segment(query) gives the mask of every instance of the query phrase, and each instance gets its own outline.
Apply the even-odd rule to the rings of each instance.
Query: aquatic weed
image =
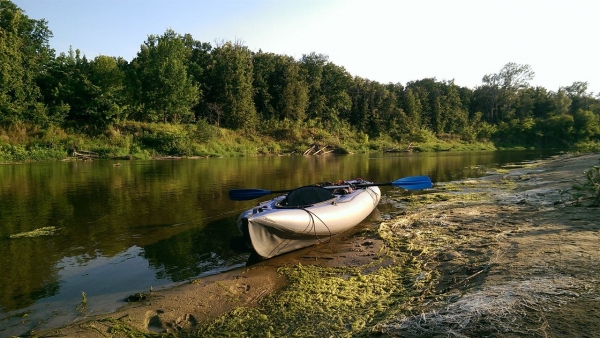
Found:
[[[369,328],[385,318],[389,318],[399,311],[406,310],[412,299],[418,296],[431,282],[431,274],[421,274],[418,268],[409,264],[382,267],[371,273],[363,274],[360,267],[348,268],[328,268],[311,265],[297,265],[284,267],[279,270],[289,281],[288,287],[274,295],[263,300],[262,308],[238,308],[197,331],[197,336],[231,336],[250,337],[289,336],[293,337],[318,336],[349,336],[369,332]]]
[[[21,238],[27,238],[44,236],[53,235],[58,229],[57,227],[53,226],[47,226],[49,227],[44,227],[34,230],[11,235],[8,237],[12,239]]]

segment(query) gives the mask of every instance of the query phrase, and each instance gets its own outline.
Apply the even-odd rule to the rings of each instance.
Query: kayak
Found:
[[[360,179],[340,182],[333,186],[320,186],[316,185],[297,188],[288,193],[260,203],[252,209],[247,210],[240,214],[237,221],[238,228],[242,233],[247,246],[262,258],[269,258],[306,247],[330,241],[333,237],[354,227],[364,220],[376,207],[380,200],[381,194],[379,187],[375,186],[369,186],[369,182]]]

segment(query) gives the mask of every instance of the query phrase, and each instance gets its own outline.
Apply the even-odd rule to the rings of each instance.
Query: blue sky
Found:
[[[353,75],[384,83],[400,83],[432,77],[442,80],[454,80],[456,84],[473,88],[481,83],[481,78],[486,74],[496,73],[508,62],[530,65],[537,74],[531,84],[555,91],[576,81],[588,81],[589,91],[600,93],[600,20],[596,17],[600,11],[600,1],[596,0],[413,0],[197,0],[13,0],[31,19],[45,18],[54,35],[49,43],[58,52],[65,52],[71,46],[82,51],[89,59],[99,55],[121,56],[128,60],[134,58],[149,34],[163,34],[168,27],[181,34],[190,33],[196,40],[213,43],[217,41],[241,41],[251,49],[298,57],[313,52],[329,55],[330,61],[345,68]]]

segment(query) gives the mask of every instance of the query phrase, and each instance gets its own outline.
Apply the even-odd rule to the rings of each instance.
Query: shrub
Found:
[[[220,130],[216,127],[210,124],[204,119],[199,119],[195,127],[195,137],[197,141],[203,142],[207,142],[212,139],[221,136]]]
[[[600,206],[600,166],[595,166],[590,169],[584,173],[587,180],[584,184],[584,188],[591,192],[593,200],[593,206]]]

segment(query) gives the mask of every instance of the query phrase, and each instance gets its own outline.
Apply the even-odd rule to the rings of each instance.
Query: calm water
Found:
[[[240,202],[228,200],[227,191],[232,188],[288,189],[318,182],[362,177],[376,182],[387,182],[411,175],[429,175],[434,182],[481,176],[485,173],[479,166],[497,167],[504,164],[543,158],[545,154],[526,152],[470,152],[466,153],[388,154],[298,157],[269,157],[157,161],[117,161],[60,162],[0,165],[0,336],[26,333],[37,324],[41,327],[61,325],[76,318],[75,308],[81,300],[81,292],[85,292],[88,299],[88,311],[110,311],[123,304],[120,300],[131,294],[183,282],[195,277],[212,274],[245,264],[248,254],[229,249],[229,240],[238,235],[235,221],[239,213],[255,204],[257,200]],[[34,230],[44,227],[57,227],[53,235],[30,238],[10,238],[11,235]]]

